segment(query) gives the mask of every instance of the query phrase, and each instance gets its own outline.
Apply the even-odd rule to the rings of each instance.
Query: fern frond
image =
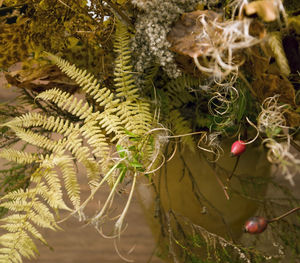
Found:
[[[65,187],[69,198],[74,206],[75,210],[76,209],[80,206],[80,188],[77,179],[76,170],[75,172],[74,166],[70,158],[63,158],[58,164],[58,166],[62,172],[63,178],[65,183]]]
[[[60,107],[75,115],[81,119],[84,119],[85,123],[90,123],[89,128],[93,122],[94,129],[98,129],[98,144],[97,148],[102,147],[103,153],[107,152],[108,144],[106,143],[105,136],[100,134],[104,133],[99,129],[98,124],[96,121],[96,119],[105,130],[106,130],[107,134],[114,132],[116,140],[120,138],[124,135],[124,130],[121,125],[121,121],[119,119],[115,114],[116,109],[114,107],[112,110],[108,109],[108,108],[104,110],[103,115],[97,112],[93,112],[92,107],[85,103],[81,100],[77,100],[77,98],[69,94],[58,89],[51,89],[39,94],[36,98],[50,101],[56,103]],[[89,132],[83,133],[86,137],[89,133]],[[106,125],[107,121],[111,124]],[[84,125],[82,129],[84,132]],[[89,137],[88,140],[92,141]],[[101,141],[99,140],[101,136]],[[102,153],[102,158],[104,155]]]
[[[26,130],[26,129],[14,126],[11,126],[12,130],[16,133],[16,136],[25,141],[31,144],[50,151],[54,152],[58,152],[62,151],[63,147],[66,142],[66,140],[64,139],[60,139],[56,141],[49,139],[46,137],[42,135],[36,133],[30,130]]]
[[[0,237],[0,243],[3,247],[4,248],[0,248],[0,262],[7,263],[22,263],[22,256],[26,258],[30,259],[35,257],[35,253],[33,253],[38,251],[36,246],[33,241],[28,234],[24,231],[19,231],[15,232],[12,232],[5,234]]]
[[[106,132],[106,134],[110,134],[113,133],[116,135],[111,139],[111,143],[119,140],[125,136],[125,133],[123,125],[121,120],[119,116],[116,115],[117,108],[107,108],[97,116],[97,121],[99,122],[100,126],[104,128]]]
[[[49,228],[54,230],[58,228],[53,215],[48,206],[44,204],[41,200],[45,196],[48,189],[42,181],[43,179],[43,173],[48,171],[41,168],[38,168],[35,173],[31,176],[32,188],[25,190],[21,189],[9,193],[5,196],[1,198],[1,206],[6,208],[13,212],[18,213],[10,215],[0,220],[4,224],[0,224],[2,228],[9,232],[0,237],[0,243],[3,247],[0,250],[0,262],[22,262],[22,256],[28,258],[33,258],[37,249],[32,239],[33,238],[40,240],[42,243],[47,244],[45,240],[35,226],[45,228]],[[58,197],[54,192],[53,198]],[[64,202],[61,199],[60,202]]]
[[[138,135],[144,134],[147,130],[148,131],[153,121],[153,117],[150,113],[150,105],[146,102],[142,102],[138,100],[139,95],[138,92],[138,88],[134,85],[135,80],[133,76],[131,61],[130,39],[129,34],[125,25],[123,25],[119,20],[116,27],[116,36],[114,44],[114,51],[118,54],[115,63],[115,73],[114,71],[115,78],[114,78],[117,95],[116,96],[121,98],[122,102],[118,106],[117,110],[116,115],[120,117],[122,123],[125,127],[125,129],[130,131]]]
[[[191,123],[183,118],[179,110],[175,109],[170,112],[170,119],[169,121],[172,128],[171,128],[175,135],[185,135],[193,132],[192,128],[191,127]],[[184,145],[187,145],[190,149],[192,151],[196,150],[195,149],[195,143],[192,137],[193,136],[184,136],[180,137],[180,139]]]
[[[125,123],[125,128],[133,133],[137,135],[142,135],[149,131],[153,121],[153,117],[150,111],[150,104],[144,101],[138,100],[140,101],[137,101],[133,104],[128,105],[127,109],[130,113],[126,112],[121,115],[120,118],[122,119],[126,119],[129,114],[130,118],[130,122]]]
[[[51,156],[47,155],[44,159],[41,164],[41,167],[48,169],[52,169],[53,168],[58,167],[62,173],[65,185],[65,188],[67,192],[68,196],[75,208],[78,208],[80,204],[80,188],[78,183],[77,178],[76,172],[73,163],[72,158],[66,155],[54,154],[49,155]],[[33,182],[36,178],[32,178]],[[47,198],[47,194],[43,196]],[[36,179],[40,180],[39,178]]]
[[[131,64],[131,58],[130,39],[128,31],[126,26],[119,21],[117,21],[116,27],[116,31],[114,45],[114,50],[117,54],[117,57],[115,61],[115,69],[114,73],[115,77],[114,82],[115,80],[115,85],[118,97],[125,97],[127,101],[132,101],[136,100],[139,96],[138,95],[138,89],[134,83],[135,81],[132,74],[133,70],[133,66]]]
[[[96,113],[91,115],[85,121],[84,125],[80,128],[81,134],[87,139],[87,143],[93,148],[92,153],[97,157],[101,157],[99,158],[105,159],[108,154],[109,149],[109,145],[103,132],[100,128],[97,119],[100,116]]]
[[[23,151],[19,151],[14,149],[2,149],[0,153],[0,158],[4,158],[8,160],[8,161],[12,161],[21,164],[29,164],[37,161],[39,158],[37,154],[29,153]]]
[[[99,81],[93,76],[85,70],[78,69],[74,64],[72,64],[65,60],[50,53],[46,53],[49,57],[61,70],[63,72],[77,83],[82,89],[85,92],[93,98],[97,102],[99,106],[114,105],[118,104],[119,100],[115,100],[112,92],[108,89],[104,87],[100,89]]]
[[[199,86],[200,82],[199,80],[188,75],[183,75],[170,81],[165,85],[163,89],[166,90],[166,94],[169,98],[170,106],[178,108],[187,103],[195,100],[195,97],[191,94],[189,89]]]
[[[56,171],[54,170],[48,170],[43,174],[44,180],[45,178],[46,185],[41,185],[41,189],[43,190],[37,193],[42,196],[50,206],[54,209],[61,209],[70,210],[66,205],[64,201],[63,200],[63,196],[61,183],[58,175]]]
[[[43,197],[43,198],[49,205],[51,207],[54,209],[59,209],[70,210],[67,206],[63,200],[63,196],[60,183],[57,185],[53,185],[53,178],[51,178],[52,182],[48,186],[46,185],[41,185],[38,190],[37,193],[38,194]],[[51,175],[52,177],[56,176],[56,173],[52,173]],[[49,177],[48,175],[48,179],[49,181]]]
[[[26,128],[35,127],[42,127],[46,130],[53,132],[61,133],[62,135],[66,136],[78,129],[78,125],[75,124],[66,119],[66,120],[59,117],[49,116],[43,115],[39,113],[27,113],[23,115],[15,118],[7,123],[6,125],[11,127],[13,126]]]
[[[36,99],[42,99],[46,101],[50,101],[54,103],[59,107],[64,110],[66,110],[72,114],[80,118],[80,119],[84,119],[90,115],[93,111],[93,110],[92,106],[89,106],[89,104],[81,99],[78,100],[76,97],[68,93],[56,88],[55,88],[44,91],[37,96],[36,95]]]

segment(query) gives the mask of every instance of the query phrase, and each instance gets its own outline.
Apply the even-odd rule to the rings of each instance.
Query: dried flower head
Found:
[[[287,136],[287,142],[283,143],[278,142],[272,138],[268,138],[263,141],[269,150],[267,154],[267,158],[269,162],[278,166],[279,170],[284,177],[285,179],[289,181],[291,185],[295,185],[294,181],[293,179],[296,174],[300,172],[300,159],[299,159],[290,152],[290,136]]]
[[[221,146],[221,143],[219,138],[220,132],[215,132],[211,133],[203,132],[203,133],[200,138],[197,145],[198,148],[205,151],[206,152],[211,153],[215,156],[214,157],[212,161],[216,162],[224,152],[224,151]]]
[[[261,109],[261,112],[258,117],[258,130],[263,133],[266,133],[268,137],[272,137],[277,136],[281,133],[283,129],[287,129],[286,120],[284,116],[284,113],[287,108],[287,105],[280,105],[278,101],[279,97],[278,95],[274,95],[276,96],[269,97],[263,101]]]
[[[172,29],[168,36],[168,38],[172,44],[171,49],[176,52],[190,57],[193,59],[198,69],[202,72],[215,77],[218,80],[222,79],[231,73],[237,73],[239,66],[244,63],[244,59],[239,51],[252,46],[260,42],[260,39],[250,34],[250,27],[252,20],[245,18],[241,20],[229,20],[223,21],[222,16],[216,12],[208,10],[209,11],[197,11],[186,14],[185,13]]]

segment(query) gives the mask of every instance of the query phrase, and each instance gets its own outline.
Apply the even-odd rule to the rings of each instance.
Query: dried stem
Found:
[[[285,213],[278,217],[268,220],[268,223],[274,222],[279,220],[299,210],[300,210],[300,207],[297,207]]]
[[[230,181],[236,170],[240,159],[240,156],[237,156],[234,166],[234,167],[231,173],[227,179],[227,181]]]

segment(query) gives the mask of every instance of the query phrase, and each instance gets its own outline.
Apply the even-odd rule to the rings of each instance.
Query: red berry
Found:
[[[231,149],[231,154],[235,156],[238,156],[242,154],[246,149],[246,145],[244,141],[239,140],[237,141],[236,141],[232,144]]]
[[[264,217],[255,216],[248,219],[245,224],[244,227],[245,232],[252,234],[257,234],[261,233],[267,228],[268,222]]]

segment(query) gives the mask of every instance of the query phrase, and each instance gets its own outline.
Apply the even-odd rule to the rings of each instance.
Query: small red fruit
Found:
[[[244,227],[245,232],[252,234],[257,234],[261,233],[267,228],[268,224],[268,220],[263,217],[256,216],[248,219],[245,224]]]
[[[234,156],[238,156],[242,154],[246,149],[246,145],[244,141],[239,140],[237,141],[236,141],[232,144],[231,149],[231,154]]]

